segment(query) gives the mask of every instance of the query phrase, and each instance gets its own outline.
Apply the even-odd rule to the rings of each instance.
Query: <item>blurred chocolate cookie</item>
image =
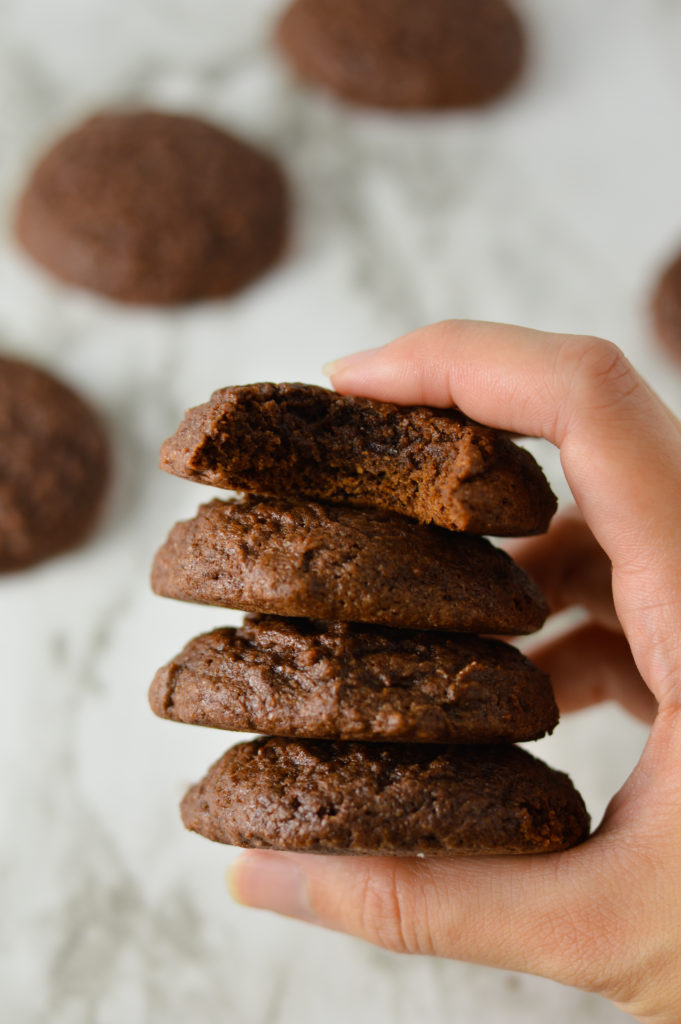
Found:
[[[287,205],[285,182],[275,161],[231,135],[197,119],[152,112],[102,114],[92,118],[57,143],[36,166],[20,201],[16,224],[17,236],[27,252],[59,278],[118,300],[133,303],[168,304],[228,295],[244,287],[273,263],[281,253],[286,233]]]
[[[108,444],[100,421],[91,408],[70,389],[50,375],[34,366],[7,358],[0,358],[0,573],[21,569],[75,545],[88,533],[99,510],[109,468]]]
[[[280,48],[299,76],[350,101],[371,106],[404,109],[478,106],[492,100],[507,89],[518,76],[524,61],[524,35],[517,16],[504,0],[341,0],[295,0],[277,25]]]
[[[652,301],[652,311],[655,328],[659,338],[673,357],[681,362],[681,252],[668,266],[659,279]]]

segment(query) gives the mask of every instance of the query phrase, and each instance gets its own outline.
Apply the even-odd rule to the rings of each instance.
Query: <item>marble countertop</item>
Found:
[[[0,1017],[15,1024],[187,1024],[346,1024],[453,1024],[614,1022],[629,1019],[600,1000],[540,979],[429,958],[402,959],[348,938],[240,908],[229,901],[222,876],[233,852],[183,832],[175,806],[184,790],[231,741],[231,736],[157,721],[146,706],[146,689],[155,669],[196,633],[239,617],[152,597],[147,570],[155,548],[177,518],[191,514],[206,491],[156,471],[157,448],[188,405],[204,400],[215,386],[261,379],[322,381],[323,362],[436,319],[460,315],[603,335],[617,341],[675,409],[681,409],[681,373],[657,347],[648,323],[647,302],[654,276],[681,238],[679,110],[681,106],[681,4],[675,0],[516,0],[531,29],[532,61],[523,83],[508,100],[478,114],[394,117],[348,109],[295,86],[271,50],[268,31],[279,0],[1,0],[0,16],[0,347],[50,367],[90,397],[108,422],[115,450],[115,479],[102,525],[85,548],[0,582],[1,682],[0,799]],[[283,265],[236,299],[169,312],[125,309],[57,285],[28,263],[13,244],[9,225],[15,196],[34,158],[58,133],[94,109],[121,102],[195,112],[232,127],[280,155],[295,189],[295,232]],[[571,772],[596,821],[640,754],[646,731],[610,705],[567,718],[536,750],[551,763]],[[538,441],[532,444],[563,501],[568,498],[555,451]]]

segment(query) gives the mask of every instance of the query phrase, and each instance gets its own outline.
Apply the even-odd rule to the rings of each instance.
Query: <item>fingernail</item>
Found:
[[[376,348],[371,348],[348,355],[337,360],[326,363],[322,368],[322,372],[327,376],[331,378],[344,371],[353,365],[367,358],[377,350]]]
[[[246,906],[268,910],[290,917],[313,922],[315,918],[308,901],[305,875],[299,864],[289,855],[270,851],[253,850],[241,855],[231,866],[227,875],[227,883],[230,894],[235,901]]]

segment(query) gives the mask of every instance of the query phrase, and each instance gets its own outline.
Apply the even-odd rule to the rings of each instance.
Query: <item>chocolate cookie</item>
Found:
[[[501,642],[462,634],[442,634],[264,616],[248,617],[240,628],[220,628],[191,640],[179,655],[157,673],[150,689],[150,705],[159,716],[190,724],[282,736],[349,740],[448,743],[477,743],[532,740],[552,731],[559,718],[549,678],[513,647]]]
[[[80,543],[89,531],[99,510],[108,473],[109,458],[107,441],[98,417],[74,392],[49,374],[33,365],[7,358],[0,358],[0,573],[21,569]]]
[[[652,311],[655,327],[659,338],[674,358],[681,361],[681,254],[679,254],[661,276],[654,294],[652,305]]]
[[[278,40],[282,51],[300,77],[359,104],[401,109],[475,106],[486,103],[505,91],[516,80],[524,60],[524,39],[520,22],[504,0],[343,0],[295,0],[278,25]]]
[[[269,495],[299,495],[328,501],[383,508],[452,529],[475,533],[514,536],[546,531],[557,502],[534,458],[499,432],[471,421],[459,411],[399,406],[363,398],[348,397],[312,385],[264,383],[216,390],[208,403],[189,410],[177,432],[161,446],[161,468],[176,475],[220,487]]]
[[[370,512],[359,508],[290,501],[285,499],[248,497],[242,501],[214,501],[201,507],[195,519],[176,524],[155,559],[152,572],[152,589],[164,596],[257,612],[331,620],[373,622],[391,626],[471,632],[516,634],[535,631],[542,625],[549,610],[534,582],[502,551],[492,546],[486,539],[418,524],[393,513]]]
[[[19,241],[36,260],[61,279],[125,302],[166,304],[227,295],[242,288],[271,265],[282,251],[286,229],[286,191],[281,172],[272,159],[238,139],[197,119],[150,112],[102,114],[89,120],[55,145],[34,170],[20,203],[16,226]]]
[[[441,746],[418,744],[341,743],[275,738],[258,739],[232,747],[186,795],[180,808],[185,826],[213,840],[233,845],[330,854],[455,855],[545,853],[571,847],[588,837],[589,819],[582,800],[569,779],[515,746]]]

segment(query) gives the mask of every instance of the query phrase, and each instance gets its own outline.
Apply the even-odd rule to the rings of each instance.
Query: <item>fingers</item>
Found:
[[[568,480],[592,528],[591,516],[596,516],[595,534],[615,562],[630,555],[631,529],[619,537],[616,525],[641,511],[648,520],[653,493],[667,515],[664,497],[681,496],[681,480],[669,477],[672,468],[681,476],[681,427],[614,345],[598,339],[550,334],[511,326],[451,320],[424,328],[384,346],[331,365],[329,372],[336,389],[402,403],[423,403],[441,406],[456,404],[476,420],[523,434],[545,437],[560,447]],[[669,523],[677,520],[669,511]]]
[[[636,666],[626,639],[620,632],[614,632],[592,623],[570,631],[554,641],[527,652],[532,662],[549,675],[559,709],[563,712],[572,712],[608,700],[615,700],[632,714],[648,724],[654,721],[658,707],[657,702],[642,678]]]
[[[681,736],[666,713],[658,716],[639,764],[611,804],[603,823],[587,842],[565,853],[520,857],[425,858],[341,857],[249,851],[234,863],[230,876],[230,891],[239,902],[349,933],[394,951],[431,954],[537,974],[604,995],[648,1024],[670,1024],[678,1018],[681,983],[675,951],[681,942],[678,885],[681,857],[677,841],[681,826],[681,782],[675,767],[681,760]]]
[[[555,517],[548,532],[544,535],[505,544],[505,548],[517,563],[524,568],[537,583],[546,598],[553,614],[575,605],[585,608],[594,620],[609,629],[620,630],[621,626],[615,612],[612,591],[612,570],[610,560],[595,539],[576,508],[561,513]]]
[[[239,858],[229,873],[230,892],[240,902],[352,934],[393,951],[445,956],[538,973],[555,970],[538,947],[548,939],[543,922],[554,902],[549,890],[555,886],[556,863],[550,858],[533,858],[532,886],[525,865],[513,857],[430,859],[363,857],[349,858],[250,851]],[[513,949],[525,930],[529,934],[522,941],[522,953]],[[509,939],[509,918],[513,918],[514,942]],[[526,927],[528,913],[534,917],[531,929]]]
[[[381,348],[333,364],[328,371],[337,390],[403,403],[457,404],[471,417],[499,428],[547,438],[559,447],[566,478],[590,529],[613,565],[613,592],[616,612],[630,639],[635,660],[660,700],[673,699],[681,668],[676,625],[681,617],[681,543],[677,543],[681,502],[681,424],[646,385],[616,346],[598,339],[549,334],[503,325],[450,321],[422,329]]]
[[[549,643],[526,652],[533,662],[549,675],[560,711],[567,713],[609,700],[615,700],[638,719],[652,723],[659,705],[639,672],[615,612],[612,594],[610,561],[597,543],[577,510],[572,508],[556,517],[546,535],[506,545],[511,555],[535,580],[544,594],[553,614],[572,606],[580,606],[590,613],[590,622],[566,633]]]
[[[620,872],[634,871],[624,855],[616,865],[608,856],[612,843],[597,838],[568,853],[530,857],[428,859],[357,857],[338,858],[312,855],[253,851],[241,856],[231,870],[231,892],[241,902],[351,934],[393,951],[443,956],[551,977],[561,982],[623,1000],[630,996],[625,986],[639,976],[633,961],[639,954],[638,942],[631,941],[638,924],[631,920],[631,904],[621,899]],[[631,897],[635,888],[635,881],[628,883]],[[639,956],[645,970],[646,956]]]

